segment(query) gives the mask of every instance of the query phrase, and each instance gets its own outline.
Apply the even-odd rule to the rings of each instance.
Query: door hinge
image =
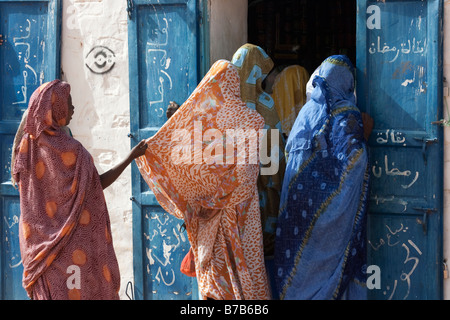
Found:
[[[127,0],[127,9],[128,17],[131,21],[132,18],[132,15],[134,7],[133,0]]]
[[[422,154],[425,166],[426,164],[427,166],[427,148],[429,145],[438,143],[438,139],[436,138],[428,139],[430,138],[422,138],[414,137],[415,140],[421,142],[422,142]]]
[[[436,208],[423,208],[415,207],[414,210],[421,211],[423,212],[423,218],[421,219],[417,218],[416,221],[418,224],[422,225],[423,231],[425,236],[427,233],[427,229],[428,215],[434,213],[438,211]]]

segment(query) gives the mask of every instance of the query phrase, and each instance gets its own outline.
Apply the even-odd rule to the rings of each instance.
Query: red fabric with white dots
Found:
[[[25,133],[18,148],[13,172],[19,184],[21,213],[19,234],[22,262],[24,267],[23,284],[29,296],[35,299],[117,299],[120,285],[119,269],[112,242],[109,216],[99,176],[90,153],[79,142],[62,131],[61,126],[65,126],[68,110],[69,84],[56,79],[39,87],[33,94],[30,101]]]

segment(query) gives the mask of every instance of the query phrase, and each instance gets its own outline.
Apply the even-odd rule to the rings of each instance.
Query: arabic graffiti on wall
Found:
[[[371,249],[375,251],[380,251],[384,247],[396,249],[396,253],[400,254],[404,260],[400,260],[404,263],[399,266],[400,271],[396,270],[398,274],[394,274],[389,278],[383,278],[381,289],[382,293],[388,300],[397,299],[406,299],[409,297],[411,290],[412,280],[420,262],[420,258],[423,254],[416,242],[411,238],[410,227],[405,223],[391,223],[384,225],[386,233],[374,241],[369,240],[368,242]],[[380,273],[384,273],[382,269]]]
[[[392,79],[402,80],[399,83],[404,87],[410,86],[415,89],[417,94],[426,93],[427,86],[425,69],[419,58],[425,57],[427,53],[428,43],[426,36],[427,32],[420,32],[426,28],[426,18],[423,18],[420,14],[408,21],[408,33],[405,37],[400,39],[395,37],[396,33],[390,32],[390,28],[384,27],[380,7],[376,5],[370,5],[367,9],[368,18],[366,24],[368,30],[372,30],[368,42],[368,54],[388,64],[393,64],[400,61],[401,66],[395,70]],[[395,23],[390,20],[390,24]]]
[[[432,51],[432,39],[427,32],[427,13],[425,4],[417,3],[415,7],[405,7],[404,3],[394,2],[387,3],[383,2],[368,5],[366,10],[365,51],[368,73],[367,77],[371,83],[370,107],[378,122],[371,139],[372,152],[370,168],[371,178],[371,205],[369,218],[368,239],[369,262],[380,265],[382,278],[380,290],[371,294],[378,299],[416,299],[418,290],[423,282],[422,274],[427,262],[425,256],[426,241],[421,225],[426,223],[416,212],[418,205],[423,198],[421,188],[428,178],[426,169],[427,141],[431,138],[426,130],[416,124],[422,115],[415,117],[423,110],[421,102],[427,97],[427,57]]]
[[[23,78],[23,84],[21,87],[21,91],[17,93],[19,100],[12,103],[14,105],[23,105],[26,109],[28,101],[28,96],[38,85],[42,84],[44,77],[44,73],[42,70],[39,76],[36,71],[32,66],[31,60],[36,58],[36,53],[32,52],[31,42],[33,39],[31,38],[32,28],[38,27],[36,19],[31,20],[27,18],[19,27],[17,31],[19,36],[13,37],[13,42],[18,51],[17,54],[19,61],[23,62],[24,68],[22,72]],[[45,48],[45,44],[41,43],[41,47]],[[30,84],[33,88],[29,88]]]
[[[147,260],[146,265],[146,271],[152,282],[152,286],[153,294],[158,294],[158,290],[168,290],[176,295],[184,295],[188,296],[193,293],[186,287],[180,288],[176,277],[186,277],[180,274],[179,268],[181,262],[180,257],[183,257],[187,252],[187,247],[189,242],[186,234],[181,227],[182,221],[176,219],[167,213],[155,211],[149,212],[145,215],[146,225],[144,235],[146,245],[145,250]]]

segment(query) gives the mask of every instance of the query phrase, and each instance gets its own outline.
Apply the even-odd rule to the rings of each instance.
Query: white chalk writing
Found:
[[[391,247],[400,246],[405,252],[405,258],[403,262],[402,270],[398,278],[393,279],[393,286],[387,284],[383,293],[386,297],[390,291],[391,291],[387,299],[390,300],[394,298],[396,293],[400,291],[398,287],[404,283],[403,290],[406,293],[400,298],[405,299],[409,297],[411,290],[411,278],[417,267],[420,261],[420,257],[422,253],[417,244],[410,239],[404,240],[401,239],[401,235],[405,235],[409,230],[408,226],[406,228],[402,222],[396,229],[391,226],[386,224],[385,227],[388,232],[375,243],[369,240],[368,242],[372,250],[378,251],[383,247]]]

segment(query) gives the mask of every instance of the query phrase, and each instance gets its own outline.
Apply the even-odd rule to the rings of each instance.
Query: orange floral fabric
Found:
[[[21,214],[19,222],[19,236],[22,261],[24,269],[23,284],[29,296],[35,299],[84,299],[117,299],[120,282],[119,270],[113,247],[109,217],[99,177],[91,156],[78,141],[66,134],[61,127],[65,125],[68,111],[69,84],[58,80],[40,86],[31,96],[24,134],[16,152],[13,174],[19,185]]]
[[[148,147],[145,156],[135,159],[143,177],[154,193],[161,206],[169,213],[178,218],[185,220],[187,232],[195,259],[195,267],[200,292],[203,298],[222,299],[269,299],[270,295],[264,263],[260,214],[258,201],[257,182],[259,166],[258,155],[258,151],[247,143],[245,148],[239,148],[240,144],[226,139],[226,133],[242,131],[237,136],[258,142],[258,131],[264,127],[264,121],[258,112],[247,107],[240,97],[240,84],[238,72],[232,64],[224,60],[215,63],[190,97],[153,137],[147,140]]]

